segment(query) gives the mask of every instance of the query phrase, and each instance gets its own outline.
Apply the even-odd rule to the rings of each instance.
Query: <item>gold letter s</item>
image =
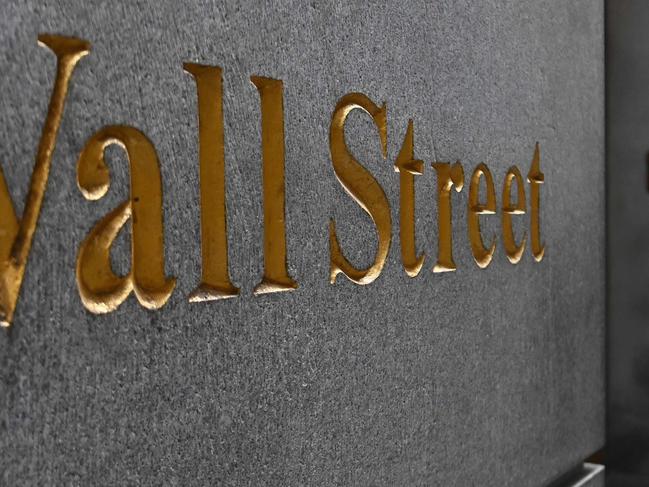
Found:
[[[153,144],[143,133],[134,128],[126,126],[109,126],[102,129],[90,138],[82,152],[78,161],[77,174],[79,188],[88,200],[97,200],[104,196],[110,186],[110,176],[104,160],[104,150],[108,145],[117,144],[126,151],[130,167],[130,201],[124,202],[98,222],[81,245],[77,260],[77,281],[80,295],[85,308],[94,313],[105,313],[115,310],[133,290],[140,304],[149,309],[157,309],[164,305],[175,287],[175,278],[164,278],[164,254],[162,212],[162,190],[158,159]],[[122,227],[130,218],[132,222],[131,252],[132,258],[130,274],[123,277],[115,275],[110,265],[110,247]]]
[[[18,221],[4,177],[0,169],[0,325],[7,327],[11,325],[32,242],[44,196],[57,135],[61,120],[69,83],[73,70],[80,59],[89,53],[90,45],[87,41],[75,38],[43,34],[38,37],[39,43],[53,51],[57,57],[57,72],[47,114],[37,152],[35,165],[32,174],[22,218]]]
[[[387,159],[387,147],[386,108],[384,104],[380,109],[366,96],[359,93],[350,93],[340,99],[334,111],[330,128],[330,152],[335,173],[342,186],[371,218],[375,224],[378,236],[378,245],[373,264],[366,269],[356,269],[342,254],[336,234],[334,219],[330,220],[329,230],[331,258],[330,267],[330,283],[335,283],[337,274],[342,273],[352,281],[362,285],[370,284],[379,276],[386,261],[391,241],[391,215],[389,203],[383,189],[373,176],[352,156],[345,142],[344,125],[349,113],[355,109],[361,109],[371,116],[379,131],[383,157]]]

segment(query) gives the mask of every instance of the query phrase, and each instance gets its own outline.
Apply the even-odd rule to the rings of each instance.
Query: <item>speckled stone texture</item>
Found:
[[[83,37],[93,42],[92,54],[81,61],[72,82],[44,204],[11,334],[0,334],[0,478],[5,485],[331,485],[542,486],[579,463],[604,443],[604,193],[603,4],[592,0],[345,2],[110,2],[29,0],[5,3],[0,11],[0,160],[20,213],[54,76],[54,55],[36,45],[37,33],[54,32]],[[167,273],[178,278],[178,286],[164,310],[148,312],[132,297],[112,314],[97,317],[84,310],[76,288],[74,266],[78,246],[94,223],[128,195],[128,168],[119,148],[107,151],[114,182],[105,199],[87,202],[76,187],[75,162],[86,140],[104,124],[128,123],[147,133],[159,153],[163,181]],[[546,183],[542,188],[542,232],[548,251],[540,264],[527,251],[518,266],[507,262],[500,239],[492,265],[481,271],[472,260],[466,226],[467,190],[453,196],[455,273],[432,274],[437,245],[434,161],[464,161],[466,177],[483,160],[493,170],[499,201],[503,177],[513,163],[527,175],[535,142],[539,140]],[[200,267],[196,91],[194,82],[181,68],[186,60],[223,66],[229,233],[232,279],[243,290],[240,298],[207,304],[190,304],[186,298],[199,281]],[[358,266],[371,262],[376,244],[372,223],[336,182],[327,147],[330,116],[339,97],[358,90],[388,107],[388,160],[382,160],[375,128],[367,116],[354,112],[346,129],[350,148],[385,188],[393,211],[393,243],[383,275],[370,286],[357,286],[343,278],[329,285],[328,220],[335,217],[343,250]],[[253,74],[283,79],[285,92],[288,261],[290,272],[300,284],[298,291],[257,297],[251,294],[262,273],[262,215],[259,99],[249,77]],[[420,276],[411,280],[401,267],[398,238],[398,176],[392,168],[410,117],[415,121],[415,154],[426,162],[424,174],[417,178],[417,243],[428,259]],[[115,267],[125,273],[129,268],[126,235],[115,248]],[[484,232],[501,234],[499,217],[485,217]]]

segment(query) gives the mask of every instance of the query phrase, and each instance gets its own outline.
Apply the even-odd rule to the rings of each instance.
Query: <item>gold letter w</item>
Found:
[[[18,221],[1,168],[0,170],[0,324],[8,328],[11,324],[40,211],[47,183],[57,135],[61,120],[70,78],[77,63],[81,58],[89,53],[90,45],[86,40],[53,35],[39,35],[38,40],[40,45],[47,47],[57,55],[57,72],[45,122],[43,128],[24,208],[22,220]]]

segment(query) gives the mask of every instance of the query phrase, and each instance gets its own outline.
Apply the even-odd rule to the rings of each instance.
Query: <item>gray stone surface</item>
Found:
[[[649,305],[649,215],[646,209],[649,199],[649,34],[646,27],[649,20],[649,4],[641,1],[622,0],[607,3],[608,57],[607,69],[608,83],[608,165],[607,169],[608,199],[609,326],[608,409],[607,455],[609,484],[615,487],[631,487],[649,485],[649,419],[646,414],[649,403],[649,331],[648,327]]]
[[[46,197],[11,334],[0,337],[0,474],[3,484],[339,485],[542,486],[602,446],[604,439],[604,198],[603,7],[600,1],[572,0],[385,2],[134,2],[28,1],[5,4],[0,12],[0,158],[18,207],[22,206],[53,77],[53,57],[35,44],[39,32],[56,32],[88,38],[94,47],[75,74],[61,129]],[[179,278],[177,290],[163,311],[147,312],[131,297],[116,313],[98,317],[85,312],[75,286],[74,263],[78,246],[95,221],[127,196],[127,167],[119,150],[111,151],[113,186],[100,202],[85,201],[75,184],[75,161],[87,138],[103,125],[126,122],[143,130],[156,145],[163,170],[167,273]],[[398,239],[398,178],[391,167],[411,116],[415,122],[416,154],[426,162],[425,174],[417,179],[417,244],[430,256],[436,254],[435,178],[429,162],[462,159],[466,172],[485,160],[499,185],[509,165],[516,164],[526,175],[536,140],[540,142],[546,183],[542,190],[542,230],[547,246],[546,260],[537,265],[527,251],[520,265],[510,265],[500,245],[490,267],[482,271],[473,263],[466,233],[466,191],[454,196],[456,273],[432,274],[432,256],[417,279],[409,279],[400,266]],[[195,85],[182,70],[184,60],[215,64],[224,67],[227,175],[232,277],[242,289],[241,298],[210,304],[189,304],[187,298],[200,273],[197,142]],[[363,115],[353,115],[347,132],[351,148],[383,185],[392,204],[395,240],[382,276],[370,286],[359,287],[342,278],[333,286],[328,283],[327,221],[335,216],[345,251],[357,264],[371,261],[374,238],[371,223],[338,185],[329,159],[328,128],[335,101],[354,90],[388,105],[389,161],[382,161],[374,127]],[[255,74],[283,79],[285,85],[287,221],[290,272],[301,284],[297,292],[253,297],[262,269],[260,131],[258,96],[248,77]],[[128,268],[125,239],[114,257],[122,272]],[[499,217],[484,226],[499,232]]]

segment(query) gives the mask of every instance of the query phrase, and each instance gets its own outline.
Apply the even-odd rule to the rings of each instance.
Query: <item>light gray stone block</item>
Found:
[[[601,447],[604,441],[604,208],[603,2],[586,0],[383,2],[99,2],[26,0],[3,6],[0,16],[0,162],[21,212],[53,77],[53,55],[35,45],[38,32],[55,32],[87,38],[94,46],[73,77],[44,204],[11,333],[0,339],[0,471],[5,485],[69,484],[542,486]],[[162,311],[145,311],[132,297],[114,313],[97,317],[84,310],[76,289],[74,266],[78,246],[93,224],[128,195],[128,171],[122,153],[110,150],[113,184],[107,196],[98,202],[85,201],[76,186],[75,161],[89,136],[106,124],[133,124],[152,138],[162,164],[167,271],[179,279],[176,291]],[[528,250],[518,266],[507,262],[500,239],[492,265],[481,271],[472,260],[466,226],[467,191],[453,195],[456,273],[432,274],[437,246],[434,161],[463,161],[467,175],[483,160],[492,168],[499,192],[506,169],[515,164],[526,174],[538,140],[546,182],[542,189],[542,232],[547,248],[545,260],[535,264]],[[196,98],[194,81],[181,70],[185,60],[220,65],[224,70],[224,101],[231,275],[242,291],[240,298],[208,304],[188,304],[187,296],[199,281],[200,265]],[[375,129],[369,120],[355,113],[346,132],[352,149],[382,184],[392,205],[394,240],[383,275],[370,286],[356,286],[343,277],[329,285],[328,220],[335,217],[346,254],[358,264],[370,263],[375,243],[371,222],[336,182],[327,147],[330,116],[339,97],[358,90],[388,106],[388,161],[382,161]],[[285,100],[288,263],[300,286],[296,292],[253,297],[263,263],[259,102],[249,77],[254,74],[283,79]],[[427,165],[417,183],[417,239],[428,258],[420,277],[408,279],[400,264],[398,238],[398,176],[392,168],[410,118],[414,118],[416,153]],[[114,255],[117,269],[129,269],[125,238]],[[499,217],[485,223],[486,232],[500,232]]]

